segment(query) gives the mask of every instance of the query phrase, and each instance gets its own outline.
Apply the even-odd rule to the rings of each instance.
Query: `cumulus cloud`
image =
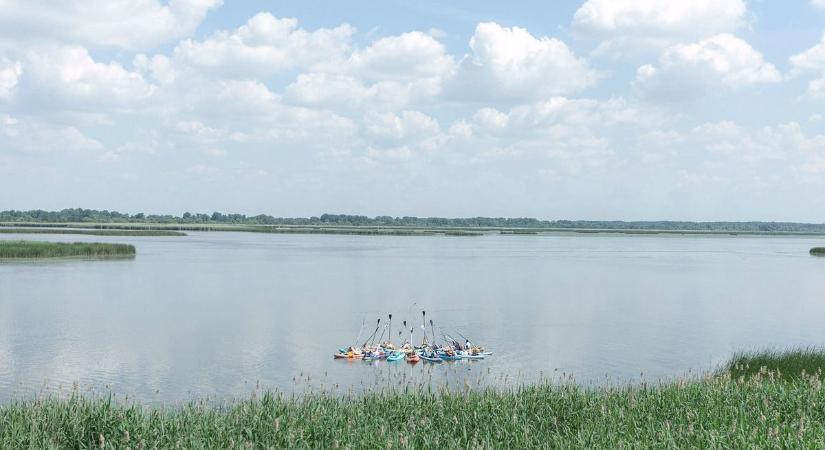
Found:
[[[26,55],[27,76],[38,87],[38,91],[52,92],[69,99],[81,100],[95,103],[139,101],[149,97],[155,90],[155,86],[147,82],[140,74],[129,71],[117,62],[103,63],[94,61],[86,49],[79,46],[51,45],[32,48]]]
[[[824,33],[820,41],[812,47],[792,56],[789,60],[795,72],[825,72],[825,35]]]
[[[94,47],[112,47],[130,49],[150,48],[162,43],[191,34],[205,18],[207,12],[220,6],[223,0],[173,0],[166,2],[155,0],[88,0],[81,2],[57,1],[2,0],[0,4],[0,28],[19,35],[40,38],[47,36],[62,40]]]
[[[478,25],[470,42],[472,53],[462,58],[450,88],[453,96],[478,99],[507,99],[521,101],[562,94],[574,93],[594,85],[600,76],[592,69],[584,58],[577,57],[565,43],[558,39],[545,36],[537,38],[524,28],[514,27],[503,27],[497,23],[487,22]]]
[[[250,75],[264,76],[296,68],[310,69],[320,67],[334,67],[340,65],[346,57],[350,47],[350,38],[356,29],[346,24],[330,29],[323,28],[313,31],[308,31],[298,27],[298,21],[293,18],[278,18],[269,13],[258,13],[234,31],[221,31],[204,40],[184,40],[174,50],[174,58],[182,64],[208,70],[213,74]]]
[[[747,6],[743,0],[698,0],[690,1],[668,0],[633,0],[625,1],[603,0],[587,0],[575,13],[572,26],[576,33],[597,38],[603,41],[599,51],[608,52],[616,51],[621,52],[635,47],[660,48],[680,42],[697,40],[721,33],[734,31],[746,23]]]
[[[641,93],[651,98],[669,100],[682,100],[702,93],[708,86],[719,85],[731,88],[736,88],[763,83],[781,82],[782,76],[773,64],[765,61],[763,55],[752,47],[745,41],[729,34],[721,34],[692,44],[680,44],[668,48],[660,58],[656,65],[647,64],[638,68],[634,85]]]
[[[461,121],[451,127],[450,134],[455,139],[450,145],[461,145],[474,153],[473,161],[480,162],[492,159],[530,159],[540,155],[557,165],[552,172],[555,176],[578,173],[587,168],[599,168],[619,158],[614,146],[622,145],[621,130],[633,129],[635,133],[650,129],[661,123],[657,113],[652,109],[618,98],[602,101],[591,99],[571,99],[563,97],[552,98],[524,105],[515,106],[505,111],[490,107],[479,108],[468,122]]]
[[[824,33],[819,43],[804,51],[792,56],[789,60],[792,67],[792,74],[797,75],[811,73],[820,75],[820,78],[811,80],[808,85],[808,94],[812,97],[817,98],[821,98],[825,97],[825,35]]]
[[[19,119],[7,114],[0,114],[0,148],[10,151],[41,153],[59,152],[64,151],[76,152],[99,151],[105,149],[102,143],[86,136],[78,129],[72,126],[62,126],[49,124],[37,119]]]
[[[374,159],[407,160],[412,158],[421,152],[434,152],[444,140],[438,122],[428,115],[418,111],[403,111],[397,114],[391,112],[383,113],[368,112],[364,118],[363,124],[368,147],[367,156]]]
[[[299,74],[294,82],[285,88],[287,96],[300,103],[311,105],[326,105],[363,108],[392,109],[402,108],[415,99],[432,98],[440,93],[443,81],[454,72],[455,61],[442,44],[429,35],[415,32],[380,38],[364,49],[352,53],[347,60],[337,65],[328,65],[320,71]]]
[[[22,64],[18,61],[11,61],[5,58],[0,60],[0,100],[7,100],[12,96],[21,74],[22,74]]]
[[[455,63],[453,57],[447,53],[444,45],[428,34],[417,32],[408,32],[400,35],[387,37],[379,39],[362,51],[357,52],[352,55],[349,62],[349,70],[367,79],[380,80],[385,80],[389,79],[410,81],[428,78],[442,78],[454,70]]]
[[[705,149],[714,154],[750,163],[774,160],[798,161],[800,166],[804,166],[813,158],[825,155],[825,135],[806,135],[798,122],[791,122],[765,127],[755,130],[748,129],[732,121],[724,121],[706,123],[693,128],[689,134],[689,143]]]

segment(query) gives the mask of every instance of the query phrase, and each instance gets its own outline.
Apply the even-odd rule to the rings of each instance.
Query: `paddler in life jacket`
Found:
[[[472,348],[471,344],[469,340],[465,339],[465,343],[464,348],[466,350],[470,350]]]

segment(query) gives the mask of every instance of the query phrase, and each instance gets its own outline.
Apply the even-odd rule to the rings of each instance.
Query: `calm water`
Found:
[[[138,256],[131,260],[0,263],[0,400],[79,385],[80,389],[107,390],[153,403],[205,398],[247,397],[257,386],[298,393],[307,386],[358,390],[401,382],[459,385],[464,380],[496,385],[572,373],[584,383],[665,378],[712,369],[736,350],[765,347],[825,344],[825,258],[810,257],[807,250],[824,241],[810,238],[581,235],[451,237],[380,237],[230,233],[192,233],[185,237],[132,237],[5,235],[2,239],[127,242],[137,245]],[[404,318],[420,326],[422,310],[448,333],[459,332],[497,352],[482,362],[463,361],[439,366],[333,361],[334,349],[353,343],[364,321],[364,337],[373,331],[376,318],[394,313],[393,335]]]

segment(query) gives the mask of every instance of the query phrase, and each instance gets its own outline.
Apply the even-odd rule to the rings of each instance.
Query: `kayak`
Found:
[[[462,359],[463,358],[459,355],[454,355],[452,356],[445,354],[442,353],[438,355],[442,360],[447,361],[453,361]]]
[[[486,357],[482,354],[478,354],[474,355],[467,353],[462,353],[464,354],[460,354],[460,358],[469,359],[483,359]]]
[[[403,352],[397,351],[398,352],[393,352],[387,356],[387,361],[397,361],[403,359],[404,359],[405,355]]]
[[[361,359],[363,355],[359,353],[357,354],[352,354],[352,356],[351,356],[347,353],[339,353],[341,352],[334,354],[334,359]]]
[[[438,356],[433,357],[427,356],[423,354],[420,354],[419,357],[425,361],[436,363],[440,363],[444,361]]]
[[[363,359],[367,361],[376,360],[386,359],[390,354],[386,352],[380,352],[378,353],[373,353],[369,355],[365,354],[363,355]]]
[[[414,364],[420,361],[420,358],[418,354],[414,353],[408,353],[406,357],[406,361],[409,363]]]

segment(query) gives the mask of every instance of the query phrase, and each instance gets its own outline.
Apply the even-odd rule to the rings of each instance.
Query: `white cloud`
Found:
[[[223,0],[172,0],[165,2],[154,0],[86,0],[82,2],[57,1],[2,0],[0,4],[0,28],[14,31],[19,35],[40,38],[45,36],[94,47],[115,47],[129,49],[150,48],[162,43],[191,34],[203,20],[207,12],[220,6]]]
[[[133,60],[133,66],[142,74],[151,76],[157,82],[163,84],[170,84],[175,81],[178,75],[170,58],[164,55],[156,55],[149,57],[144,54],[137,54]]]
[[[460,62],[458,71],[449,88],[458,92],[450,94],[475,99],[493,99],[530,100],[555,95],[577,92],[594,85],[599,77],[583,58],[578,58],[563,41],[545,36],[537,38],[521,27],[503,27],[496,23],[488,22],[478,24],[470,43],[472,54],[465,56]]]
[[[66,151],[81,152],[103,150],[103,145],[97,140],[87,137],[78,128],[71,126],[58,126],[46,123],[36,119],[18,119],[6,114],[0,114],[0,147],[8,151],[17,151],[37,153],[45,153]]]
[[[447,54],[445,46],[428,34],[417,32],[408,32],[400,35],[387,37],[379,39],[363,50],[353,54],[349,62],[351,71],[356,73],[365,78],[376,80],[404,80],[409,81],[427,78],[442,78],[454,70],[455,63],[453,57]]]
[[[28,73],[40,89],[50,90],[66,97],[99,103],[115,101],[124,102],[138,101],[149,97],[155,90],[155,86],[146,82],[140,74],[128,71],[118,63],[114,62],[107,64],[94,61],[85,48],[77,46],[60,46],[55,45],[32,48],[27,54],[26,61]]]
[[[811,80],[808,85],[808,93],[811,97],[816,98],[825,98],[825,77],[822,78]]]
[[[811,0],[811,4],[816,8],[820,10],[825,10],[825,0]]]
[[[820,78],[811,80],[808,85],[808,94],[814,98],[825,98],[825,34],[822,35],[820,42],[808,49],[793,56],[789,60],[793,69],[791,74],[798,75],[808,73],[820,74]]]
[[[175,59],[185,65],[198,67],[217,74],[256,74],[260,76],[270,75],[286,70],[300,68],[336,67],[341,64],[350,48],[350,39],[355,30],[351,26],[344,24],[332,29],[320,29],[313,31],[307,31],[298,27],[298,21],[293,18],[278,18],[269,13],[259,13],[253,17],[244,25],[231,32],[221,31],[202,41],[188,40],[181,42],[174,50]]]
[[[5,58],[0,60],[0,100],[6,100],[11,97],[22,73],[22,64],[18,61],[11,61]]]
[[[747,8],[744,0],[695,0],[691,1],[671,0],[587,0],[575,13],[572,25],[574,30],[578,33],[604,39],[601,51],[624,51],[633,46],[660,48],[686,40],[697,40],[721,33],[733,31],[744,25]]]
[[[394,139],[405,139],[422,140],[439,132],[439,127],[437,122],[432,118],[423,113],[416,111],[404,111],[399,115],[392,113],[368,113],[365,118],[365,127],[370,134],[377,137]]]
[[[810,48],[791,57],[789,60],[795,72],[799,73],[804,72],[825,72],[825,35],[824,33],[819,43]]]
[[[621,135],[629,129],[635,133],[650,129],[661,122],[654,111],[619,98],[602,101],[587,99],[570,99],[562,97],[554,97],[549,99],[511,108],[505,112],[489,107],[481,108],[474,114],[467,130],[465,126],[451,134],[461,138],[463,147],[474,153],[471,161],[482,162],[494,159],[532,159],[541,156],[534,164],[542,164],[544,171],[550,163],[555,168],[549,172],[556,176],[563,174],[577,174],[586,169],[603,168],[620,157],[614,148],[619,143],[623,148]]]
[[[721,34],[692,44],[680,44],[668,48],[660,58],[656,65],[647,64],[638,68],[634,85],[645,95],[656,99],[680,100],[703,93],[708,85],[721,85],[726,87],[737,88],[762,83],[781,82],[782,76],[773,64],[765,61],[763,55],[752,47],[745,41],[729,34]]]
[[[317,72],[301,73],[285,90],[287,97],[299,103],[310,105],[326,105],[348,109],[356,108],[387,109],[398,110],[413,101],[432,98],[440,93],[443,80],[449,77],[455,69],[455,59],[446,52],[445,46],[431,36],[417,31],[394,36],[380,38],[363,50],[353,52],[347,60],[335,65],[327,65]]]
[[[747,162],[757,162],[767,160],[802,160],[804,165],[810,157],[825,154],[825,135],[806,136],[798,122],[791,122],[763,128],[755,131],[749,130],[731,121],[721,121],[713,123],[708,123],[695,127],[691,132],[691,143],[696,144],[712,153],[733,158]]]

